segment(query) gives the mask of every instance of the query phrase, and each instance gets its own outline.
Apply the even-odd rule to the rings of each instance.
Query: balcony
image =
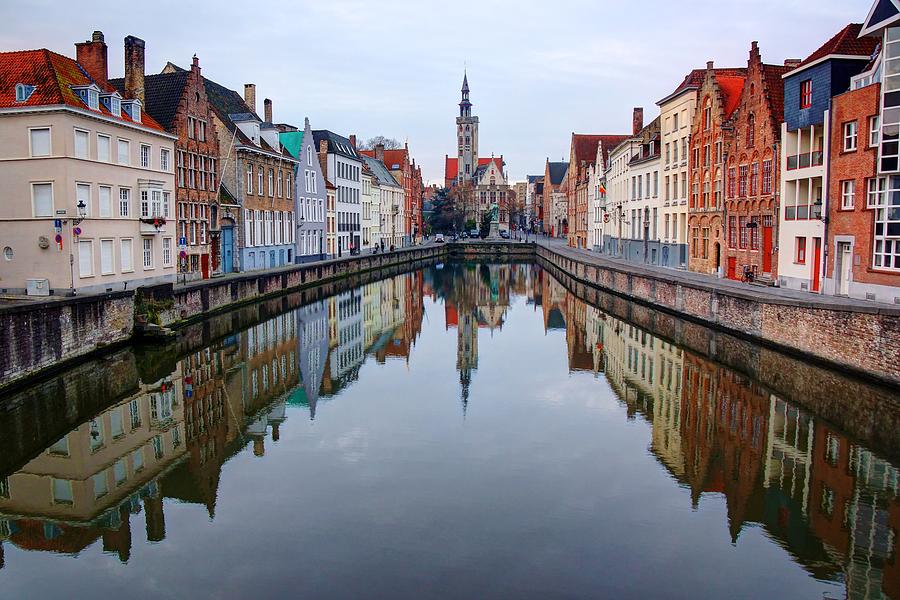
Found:
[[[787,157],[787,170],[793,170],[821,166],[823,163],[824,152],[820,150],[807,153],[790,156]]]
[[[139,230],[141,235],[156,234],[161,234],[166,233],[166,219],[162,217],[142,217],[140,220],[140,226]]]
[[[822,209],[822,203],[819,201],[813,204],[785,205],[785,221],[800,220],[817,220],[821,219]]]

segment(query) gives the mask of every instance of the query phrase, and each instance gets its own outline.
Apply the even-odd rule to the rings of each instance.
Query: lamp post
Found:
[[[298,233],[301,231],[305,223],[305,216],[301,213],[297,222],[297,226],[296,228]],[[298,262],[302,262],[302,254],[301,256],[298,260]],[[296,241],[295,243],[295,249],[296,247]]]

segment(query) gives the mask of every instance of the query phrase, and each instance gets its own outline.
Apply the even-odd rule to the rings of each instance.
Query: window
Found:
[[[167,172],[170,170],[170,151],[164,148],[160,150],[160,170]]]
[[[855,187],[855,180],[846,180],[841,182],[841,210],[853,209],[854,205]]]
[[[207,125],[205,121],[199,121],[198,123],[199,127],[198,132],[198,138],[200,142],[206,141],[206,125]]]
[[[707,98],[704,103],[703,118],[703,127],[704,131],[708,131],[711,127],[711,102],[709,98]],[[675,118],[676,128],[677,126],[677,115],[675,115],[676,119]]]
[[[881,206],[875,209],[874,267],[882,269],[900,270],[900,177],[894,175],[888,179],[889,188],[882,193],[880,200]]]
[[[133,240],[129,238],[120,239],[120,254],[121,268],[122,272],[129,272],[133,271]]]
[[[196,135],[196,118],[188,116],[187,119],[187,133],[188,139],[195,139]]]
[[[149,145],[141,144],[140,149],[140,166],[143,168],[150,168],[150,156],[151,148]]]
[[[739,175],[739,196],[742,198],[747,196],[748,165],[741,165],[739,168],[740,177]]]
[[[53,192],[52,183],[32,183],[32,189],[33,211],[35,217],[53,217],[54,211]]]
[[[269,168],[268,173],[268,194],[270,197],[274,197],[274,170]]]
[[[172,237],[167,237],[162,239],[163,257],[163,267],[172,267]]]
[[[99,196],[99,217],[112,217],[112,188],[108,186],[98,186]]]
[[[100,241],[101,259],[101,274],[105,275],[114,273],[113,258],[113,239],[105,239]]]
[[[755,197],[758,193],[759,181],[759,162],[755,162],[751,165],[750,184],[750,195]]]
[[[880,137],[879,116],[877,115],[869,118],[869,146],[872,147],[879,145]]]
[[[117,146],[118,151],[117,154],[117,163],[124,165],[128,165],[130,162],[130,142],[126,140],[119,139]]]
[[[29,130],[31,150],[31,156],[36,157],[49,156],[51,153],[51,147],[50,128],[33,128]]]
[[[109,163],[111,155],[111,140],[109,136],[98,134],[97,139],[97,160]]]
[[[74,504],[74,497],[72,485],[72,480],[60,479],[54,477],[52,480],[52,488],[53,504],[72,505]]]
[[[264,194],[264,169],[261,167],[257,167],[257,191],[258,195],[263,196]]]
[[[79,269],[79,273],[80,277],[88,277],[93,275],[93,242],[90,240],[80,240],[78,243]]]
[[[131,200],[130,192],[131,192],[130,188],[119,188],[119,216],[125,218],[130,217],[130,198]]]
[[[152,238],[142,238],[143,250],[143,263],[144,269],[153,269],[153,257]]]
[[[246,182],[246,190],[247,194],[253,194],[253,167],[252,163],[247,165]]]
[[[796,237],[795,242],[795,263],[800,264],[806,264],[806,237]]]
[[[164,218],[169,218],[171,210],[170,208],[171,196],[171,192],[163,191],[161,195],[161,207],[162,213],[161,213]]]
[[[746,146],[751,147],[755,145],[755,116],[751,113],[748,118],[746,129]]]
[[[74,145],[75,157],[85,159],[89,158],[89,132],[84,130],[76,129],[74,131]]]
[[[140,193],[140,214],[142,218],[150,217],[149,196],[150,192],[146,190],[142,190]]]
[[[747,221],[747,217],[743,216],[738,217],[739,237],[739,247],[743,249],[747,247],[748,237]]]
[[[307,146],[307,164],[308,166],[312,166],[313,162],[311,161],[313,160],[312,155],[313,154],[311,146]]]
[[[728,241],[728,247],[735,248],[737,244],[737,217],[733,216],[729,216]]]
[[[35,86],[20,83],[15,85],[16,102],[26,102],[30,97],[35,90]]]
[[[812,79],[801,81],[800,92],[800,109],[806,109],[811,107],[812,103]]]
[[[83,204],[84,208],[84,215],[91,215],[91,188],[90,184],[76,183],[76,205]]]
[[[854,151],[857,149],[857,124],[855,120],[844,124],[843,127],[843,149],[845,152]]]
[[[764,194],[772,194],[772,187],[773,175],[772,168],[773,164],[771,159],[763,161],[763,169],[762,192]]]
[[[709,256],[709,246],[710,228],[706,227],[702,229],[702,258],[707,259]]]
[[[867,208],[877,208],[884,205],[884,201],[887,178],[872,178],[867,181]]]

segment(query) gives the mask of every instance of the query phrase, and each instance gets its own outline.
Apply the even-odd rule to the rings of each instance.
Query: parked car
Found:
[[[480,234],[478,229],[472,229],[469,233],[470,237],[474,239],[475,238],[479,238]]]
[[[501,238],[506,239],[510,239],[510,235],[508,231],[504,230],[499,232],[499,234]]]
[[[445,239],[443,234],[436,234],[434,241],[436,243],[444,243]]]

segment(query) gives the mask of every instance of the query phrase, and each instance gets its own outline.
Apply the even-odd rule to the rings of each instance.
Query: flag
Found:
[[[600,193],[604,195],[606,194],[606,189],[604,185],[602,184],[600,184],[599,189]]]

